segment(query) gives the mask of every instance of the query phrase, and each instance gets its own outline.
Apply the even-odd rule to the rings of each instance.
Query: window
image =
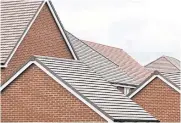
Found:
[[[124,87],[124,94],[126,95],[130,92],[130,88],[126,87]]]

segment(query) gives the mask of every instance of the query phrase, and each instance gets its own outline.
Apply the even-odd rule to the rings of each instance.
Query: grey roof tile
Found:
[[[93,70],[101,76],[108,81],[112,83],[124,83],[132,85],[136,85],[140,84],[140,81],[136,81],[131,77],[116,64],[98,52],[93,49],[85,43],[74,36],[71,33],[67,32],[67,37],[68,35],[69,39],[73,46],[76,53],[80,60],[86,64]]]
[[[179,86],[177,87],[181,89],[181,72],[179,71],[177,72],[169,72],[171,73],[165,72],[160,72],[163,76],[172,82],[176,85]]]
[[[81,61],[55,58],[51,57],[36,56],[35,59],[36,60],[45,66],[51,71],[62,79],[77,91],[87,100],[94,104],[104,112],[112,118],[116,120],[122,120],[126,119],[141,120],[141,121],[146,120],[157,120],[138,105],[119,91],[107,81],[100,76],[93,70],[88,66]]]
[[[38,10],[42,2],[42,0],[12,0],[4,1],[6,0],[1,0],[1,40],[1,47],[0,53],[1,55],[0,60],[1,58],[1,63],[5,63],[5,62],[18,42],[31,21]]]

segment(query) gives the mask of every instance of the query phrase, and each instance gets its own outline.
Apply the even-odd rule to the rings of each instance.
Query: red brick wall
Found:
[[[45,73],[36,66],[32,65],[22,74],[15,80],[1,93],[2,109],[2,122],[72,122],[87,121],[94,122],[99,121],[101,122],[106,121],[86,105],[74,96],[64,88]]]
[[[132,98],[135,102],[142,106],[143,108],[154,116],[159,120],[162,122],[179,122],[180,120],[180,94],[173,89],[161,80],[158,78],[156,78],[150,83],[142,90],[136,95]]]
[[[17,50],[9,63],[7,68],[3,69],[2,70],[1,79],[3,84],[9,77],[9,75],[13,73],[18,68],[23,64],[33,55],[38,55],[49,56],[66,58],[71,59],[73,58],[56,24],[49,10],[47,5],[45,5],[39,14],[29,31],[25,37],[21,44]]]

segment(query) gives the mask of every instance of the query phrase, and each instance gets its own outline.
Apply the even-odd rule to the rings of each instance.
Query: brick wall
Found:
[[[49,10],[47,5],[45,5],[39,14],[29,31],[25,37],[21,44],[17,50],[9,63],[7,68],[1,70],[1,82],[3,83],[8,79],[10,74],[11,74],[15,71],[23,64],[33,55],[38,55],[49,56],[65,58],[71,59],[73,58],[56,24]]]
[[[143,108],[162,122],[179,122],[180,120],[180,94],[173,89],[161,80],[158,78],[156,78],[142,90],[136,95],[132,98],[135,102],[142,106]]]
[[[106,121],[86,105],[74,96],[64,88],[45,73],[36,66],[31,64],[30,68],[29,68],[25,71],[4,90],[1,94],[2,112],[2,122],[74,122],[72,121],[77,122],[83,121],[82,122],[88,121],[93,122]]]

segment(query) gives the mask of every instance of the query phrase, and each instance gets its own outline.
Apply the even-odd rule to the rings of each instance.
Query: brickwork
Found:
[[[60,31],[59,31],[58,27],[55,22],[53,17],[51,14],[49,9],[47,5],[45,5],[39,14],[29,31],[20,45],[9,63],[7,68],[3,69],[1,69],[1,81],[2,83],[6,82],[6,81],[12,73],[13,73],[22,65],[33,55],[51,56],[56,57],[72,59],[73,58],[62,36]]]
[[[106,121],[90,108],[74,96],[68,91],[50,77],[36,66],[34,65],[33,65],[25,71],[4,90],[3,91],[1,95],[2,107],[2,122],[87,122],[85,121],[92,122],[104,122]]]
[[[143,89],[132,98],[135,102],[142,106],[143,108],[162,122],[179,122],[180,120],[180,94],[173,89],[161,80],[158,78],[156,78]]]

